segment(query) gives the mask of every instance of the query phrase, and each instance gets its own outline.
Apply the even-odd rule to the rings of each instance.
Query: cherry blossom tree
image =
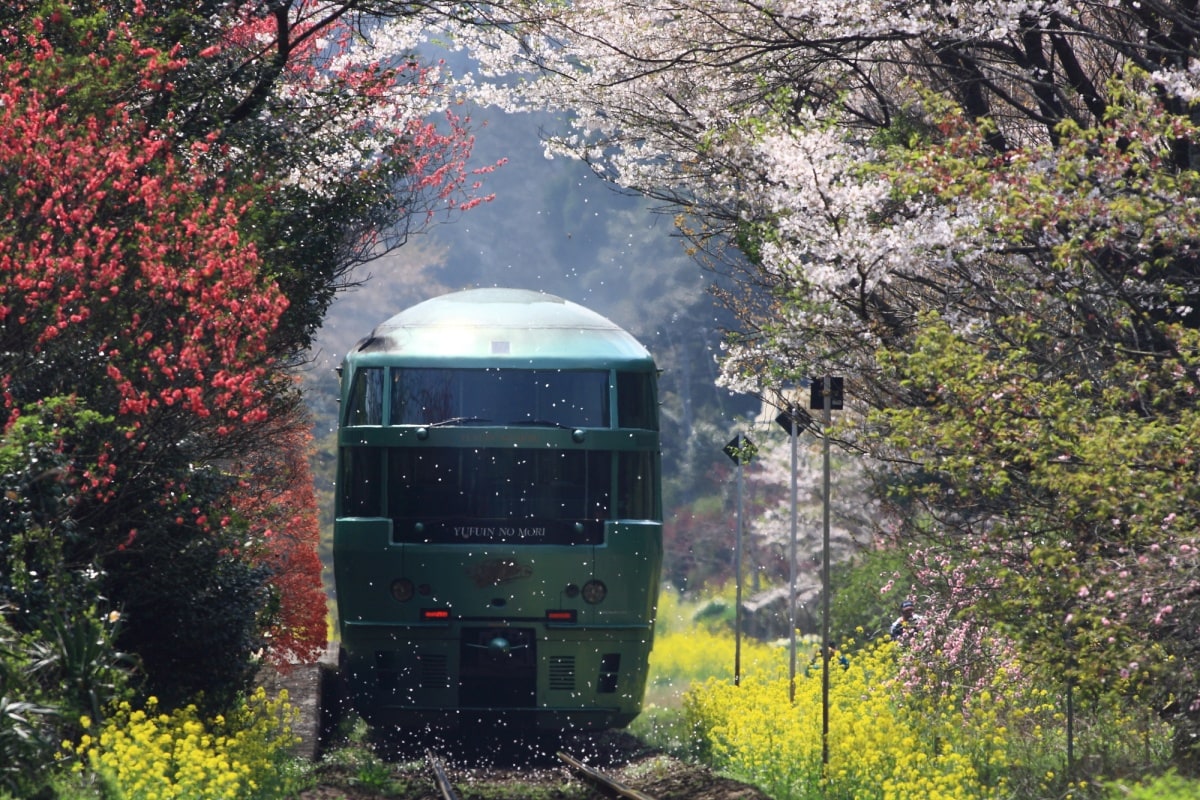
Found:
[[[946,605],[1020,641],[1030,665],[1093,686],[1160,694],[1156,707],[1176,725],[1179,763],[1193,763],[1197,701],[1192,526],[1197,501],[1191,490],[1197,228],[1194,224],[1198,26],[1192,4],[1171,2],[729,3],[708,0],[656,3],[592,2],[531,4],[526,19],[509,30],[460,33],[491,71],[525,78],[478,92],[514,106],[570,108],[576,114],[548,147],[586,159],[604,177],[673,205],[697,253],[741,279],[726,295],[742,326],[728,338],[723,381],[733,389],[764,393],[809,375],[842,374],[851,388],[843,441],[880,457],[880,484],[897,508],[896,538],[911,545]]]
[[[889,336],[902,337],[916,310],[942,301],[924,284],[938,281],[939,261],[927,258],[954,234],[937,206],[878,224],[888,212],[889,183],[851,169],[873,158],[879,146],[921,134],[929,123],[920,110],[923,90],[932,90],[961,107],[968,119],[987,122],[987,146],[1001,153],[1030,143],[1058,141],[1063,122],[1087,127],[1104,122],[1113,96],[1107,79],[1126,64],[1148,75],[1142,86],[1171,114],[1183,113],[1196,94],[1195,21],[1186,3],[1075,3],[1050,5],[976,1],[947,7],[918,3],[729,3],[707,0],[661,3],[596,0],[578,3],[531,3],[505,27],[457,30],[457,40],[480,58],[483,72],[524,78],[480,87],[477,96],[514,108],[548,107],[571,110],[569,125],[547,147],[584,158],[605,178],[667,201],[688,214],[681,221],[700,252],[740,271],[747,292],[729,298],[743,316],[742,340],[728,361],[727,382],[750,389],[740,376],[768,369],[843,372],[869,379],[872,349]],[[1167,164],[1172,169],[1189,164],[1189,145],[1179,141]]]

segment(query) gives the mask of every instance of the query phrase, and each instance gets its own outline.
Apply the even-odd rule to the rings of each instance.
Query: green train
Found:
[[[444,295],[415,305],[384,322],[351,350],[342,365],[333,561],[340,642],[339,675],[354,709],[375,726],[456,729],[503,720],[530,730],[623,728],[639,713],[643,701],[662,563],[661,455],[655,362],[645,348],[619,326],[580,305],[543,293],[513,289],[476,289]]]

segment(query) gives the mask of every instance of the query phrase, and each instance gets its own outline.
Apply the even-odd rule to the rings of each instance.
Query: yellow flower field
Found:
[[[951,708],[939,709],[905,697],[898,682],[891,642],[857,652],[845,665],[832,661],[829,696],[828,764],[822,768],[822,684],[819,664],[798,673],[794,705],[789,702],[789,679],[785,676],[763,680],[751,674],[738,686],[713,678],[693,688],[685,697],[686,710],[696,729],[701,731],[715,766],[763,787],[777,799],[810,797],[894,800],[961,800],[1009,796],[1003,778],[987,779],[976,766],[977,757],[989,766],[1004,768],[1005,754],[988,727],[992,722],[983,714],[966,721]]]
[[[1107,798],[1103,769],[1115,769],[1124,774],[1153,774],[1165,767],[1170,731],[1117,696],[1076,701],[1074,745],[1077,762],[1076,775],[1067,775],[1064,687],[1044,687],[997,664],[984,685],[973,675],[970,690],[965,678],[916,666],[891,640],[844,644],[830,664],[828,763],[822,760],[822,684],[818,642],[808,639],[799,644],[794,703],[789,700],[789,647],[743,639],[740,686],[733,683],[734,639],[726,626],[689,621],[690,608],[668,593],[660,610],[660,623],[652,656],[647,709],[633,731],[669,749],[703,758],[720,772],[753,783],[778,800],[982,800],[986,798]]]
[[[157,701],[151,697],[145,709],[135,709],[125,702],[94,733],[91,719],[80,720],[86,732],[78,743],[64,742],[64,749],[79,757],[77,771],[89,770],[109,787],[109,795],[124,800],[161,800],[201,798],[208,800],[249,800],[287,796],[286,771],[277,769],[288,757],[295,738],[290,730],[295,714],[283,692],[278,700],[269,700],[260,687],[230,720],[220,716],[206,722],[198,718],[195,705],[179,709],[170,714],[156,713]]]

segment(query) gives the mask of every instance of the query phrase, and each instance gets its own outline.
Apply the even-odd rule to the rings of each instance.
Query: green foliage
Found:
[[[114,433],[113,418],[90,410],[84,401],[75,397],[51,397],[27,410],[0,437],[0,602],[11,603],[21,610],[21,628],[28,631],[40,628],[63,602],[91,604],[92,581],[87,577],[93,568],[87,549],[88,530],[71,516],[80,474],[99,471],[105,440]]]
[[[335,738],[340,744],[324,754],[317,769],[325,784],[334,783],[363,788],[389,796],[403,793],[407,786],[399,771],[378,755],[372,748],[370,742],[372,735],[380,733],[371,730],[362,718],[352,714],[341,720]],[[427,775],[427,768],[422,761],[419,768],[422,775]]]
[[[40,692],[28,657],[20,646],[21,637],[9,626],[7,619],[9,608],[0,605],[0,796],[10,792],[19,797],[31,797],[43,784],[43,771],[53,760],[57,746],[52,724],[57,710],[38,701]]]
[[[129,658],[115,649],[113,642],[118,620],[117,614],[101,614],[93,607],[68,620],[62,616],[70,610],[57,610],[51,615],[47,629],[17,636],[0,617],[0,755],[5,766],[0,768],[0,789],[8,789],[25,798],[48,790],[56,776],[48,769],[58,761],[61,740],[78,735],[80,718],[100,719],[108,711],[111,703],[127,695],[133,666]]]
[[[267,571],[239,555],[236,530],[225,529],[220,535],[207,534],[165,521],[162,529],[139,532],[138,542],[105,576],[112,592],[121,594],[126,622],[122,641],[139,656],[149,680],[146,688],[170,709],[197,697],[204,713],[215,713],[248,689],[258,667],[253,656],[264,647],[258,619],[268,600]]]
[[[0,441],[0,479],[6,490],[0,501],[7,513],[0,522],[0,592],[19,613],[11,616],[19,630],[31,637],[27,649],[38,654],[43,689],[70,718],[86,713],[100,719],[103,703],[119,695],[133,660],[120,652],[136,654],[150,691],[174,706],[202,692],[211,708],[228,701],[246,689],[255,669],[250,655],[262,647],[257,617],[266,599],[266,571],[240,556],[244,533],[234,526],[215,533],[193,523],[196,508],[211,508],[225,498],[231,479],[214,471],[190,470],[186,492],[177,492],[174,506],[152,501],[143,506],[138,517],[125,518],[126,535],[109,542],[74,516],[88,503],[77,494],[79,476],[97,472],[105,440],[113,434],[113,419],[89,410],[80,398],[50,398],[19,418]],[[102,523],[101,507],[90,518]],[[136,490],[131,484],[123,489],[129,498]],[[106,608],[96,606],[97,597],[106,598]]]
[[[985,348],[930,318],[907,355],[889,354],[884,363],[898,365],[913,387],[936,395],[936,405],[885,411],[891,444],[912,454],[936,479],[913,483],[896,490],[923,503],[953,508],[961,520],[988,518],[992,537],[970,540],[971,555],[984,559],[991,583],[1004,589],[986,593],[976,600],[1003,627],[1023,640],[1029,658],[1080,681],[1108,683],[1131,662],[1169,664],[1169,649],[1186,643],[1158,635],[1145,624],[1166,605],[1182,612],[1169,585],[1151,583],[1169,564],[1157,562],[1163,547],[1171,549],[1171,559],[1191,557],[1187,544],[1179,551],[1176,531],[1194,530],[1199,499],[1195,485],[1180,481],[1177,465],[1193,463],[1200,416],[1192,407],[1147,415],[1129,406],[1130,393],[1147,397],[1174,390],[1164,380],[1175,371],[1195,369],[1187,359],[1161,360],[1134,384],[1126,374],[1134,365],[1116,364],[1105,373],[1090,365],[1057,364],[1054,373],[1038,368],[1029,350],[1047,336],[1031,321],[999,321],[1008,338]],[[1178,329],[1179,353],[1193,352],[1195,332]],[[1143,583],[1134,591],[1128,581],[1135,562]],[[1130,610],[1122,619],[1113,611],[1116,602]],[[1160,597],[1144,602],[1148,590]],[[1153,604],[1152,613],[1137,610]]]
[[[896,617],[899,603],[908,596],[915,580],[904,552],[895,548],[862,550],[848,561],[832,565],[830,578],[832,587],[830,628],[835,639],[854,638],[887,634],[891,621]]]
[[[732,631],[734,626],[735,614],[734,604],[720,598],[713,598],[704,603],[698,608],[693,617],[694,624],[707,630],[716,631]]]
[[[136,659],[118,650],[115,644],[119,634],[120,614],[115,611],[105,612],[92,605],[76,614],[72,608],[56,609],[52,614],[47,629],[25,637],[23,642],[30,669],[38,684],[39,696],[52,699],[59,704],[57,711],[61,723],[58,735],[74,735],[77,720],[84,716],[102,720],[112,703],[127,696],[137,665]]]
[[[1106,800],[1190,800],[1200,795],[1200,781],[1185,778],[1173,772],[1130,785],[1125,782],[1114,782],[1107,785]]]
[[[887,175],[899,204],[937,204],[958,227],[946,254],[958,271],[939,276],[947,288],[970,273],[971,301],[916,316],[905,337],[879,351],[881,376],[904,400],[871,415],[875,454],[896,460],[891,496],[905,523],[903,534],[921,548],[922,565],[953,617],[1000,630],[1017,642],[1027,667],[1047,680],[1066,680],[1088,699],[1116,691],[1157,708],[1176,728],[1179,763],[1192,763],[1200,715],[1178,699],[1195,693],[1194,663],[1200,651],[1181,631],[1193,629],[1200,616],[1192,575],[1197,567],[1200,490],[1193,478],[1200,424],[1200,339],[1195,311],[1200,294],[1193,253],[1200,238],[1200,215],[1193,209],[1200,173],[1174,157],[1200,139],[1191,121],[1164,113],[1135,71],[1110,82],[1111,105],[1103,123],[1090,128],[1060,123],[1054,141],[997,155],[989,145],[992,127],[931,101],[941,137],[918,148],[893,146],[877,169]]]

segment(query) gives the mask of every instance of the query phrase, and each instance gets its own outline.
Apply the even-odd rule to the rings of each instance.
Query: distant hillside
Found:
[[[363,285],[342,294],[331,309],[317,341],[308,378],[309,404],[318,418],[317,430],[332,430],[336,389],[333,372],[347,349],[378,323],[414,303],[448,291],[481,286],[508,286],[546,291],[587,306],[629,330],[651,350],[663,371],[663,392],[682,409],[669,417],[681,420],[680,436],[688,436],[696,417],[752,412],[750,401],[731,397],[714,387],[722,314],[705,290],[706,273],[685,253],[669,219],[653,211],[647,201],[619,193],[590,173],[588,166],[565,159],[545,159],[539,135],[552,121],[528,116],[483,112],[476,116],[476,163],[509,162],[486,179],[497,199],[414,237],[403,248],[375,262],[357,276]]]

